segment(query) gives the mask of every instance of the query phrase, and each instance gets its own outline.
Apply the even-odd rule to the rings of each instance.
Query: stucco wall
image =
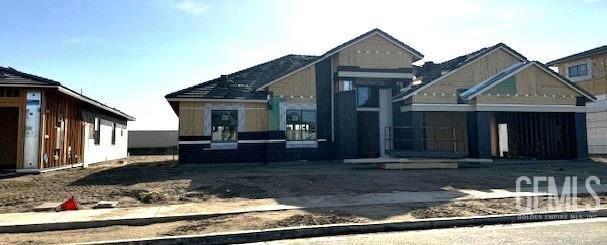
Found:
[[[113,160],[127,157],[128,135],[128,130],[126,125],[117,124],[116,129],[116,141],[115,145],[111,145],[112,131],[112,122],[106,120],[100,119],[101,125],[100,130],[100,145],[94,145],[94,139],[89,136],[94,133],[89,131],[91,128],[89,123],[86,123],[85,132],[84,162],[87,164],[100,162],[108,160]]]

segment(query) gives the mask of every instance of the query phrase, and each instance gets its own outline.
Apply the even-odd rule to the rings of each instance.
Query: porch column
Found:
[[[416,111],[412,111],[414,112],[410,112],[411,114],[412,139],[413,139],[412,145],[414,151],[423,151],[424,149],[425,141],[423,141],[425,132],[424,127],[424,112]]]
[[[576,144],[577,158],[581,160],[589,159],[588,158],[588,149],[586,121],[586,113],[575,113],[575,130]]]
[[[468,145],[469,156],[476,158],[491,158],[491,135],[490,126],[491,112],[467,112],[467,123]]]

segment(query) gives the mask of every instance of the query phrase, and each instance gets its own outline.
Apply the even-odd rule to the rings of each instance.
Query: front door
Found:
[[[374,158],[380,156],[379,143],[379,111],[357,111],[357,132],[358,152],[360,158]]]
[[[16,107],[0,107],[0,134],[2,134],[2,137],[0,137],[0,169],[16,169],[18,146],[18,137],[19,109]]]

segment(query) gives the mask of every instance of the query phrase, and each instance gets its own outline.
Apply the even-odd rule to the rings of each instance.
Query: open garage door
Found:
[[[0,107],[0,133],[3,137],[0,137],[0,169],[16,169],[17,158],[18,150],[18,127],[19,109],[16,107]]]

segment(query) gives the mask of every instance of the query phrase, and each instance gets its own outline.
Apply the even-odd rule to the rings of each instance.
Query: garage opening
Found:
[[[3,137],[0,137],[0,169],[16,169],[17,158],[18,150],[18,128],[19,109],[16,107],[0,107],[0,133]]]
[[[493,135],[498,136],[492,140],[499,146],[499,157],[525,159],[572,159],[576,158],[575,113],[504,112],[495,112],[495,122],[497,125],[493,127],[496,131]]]

